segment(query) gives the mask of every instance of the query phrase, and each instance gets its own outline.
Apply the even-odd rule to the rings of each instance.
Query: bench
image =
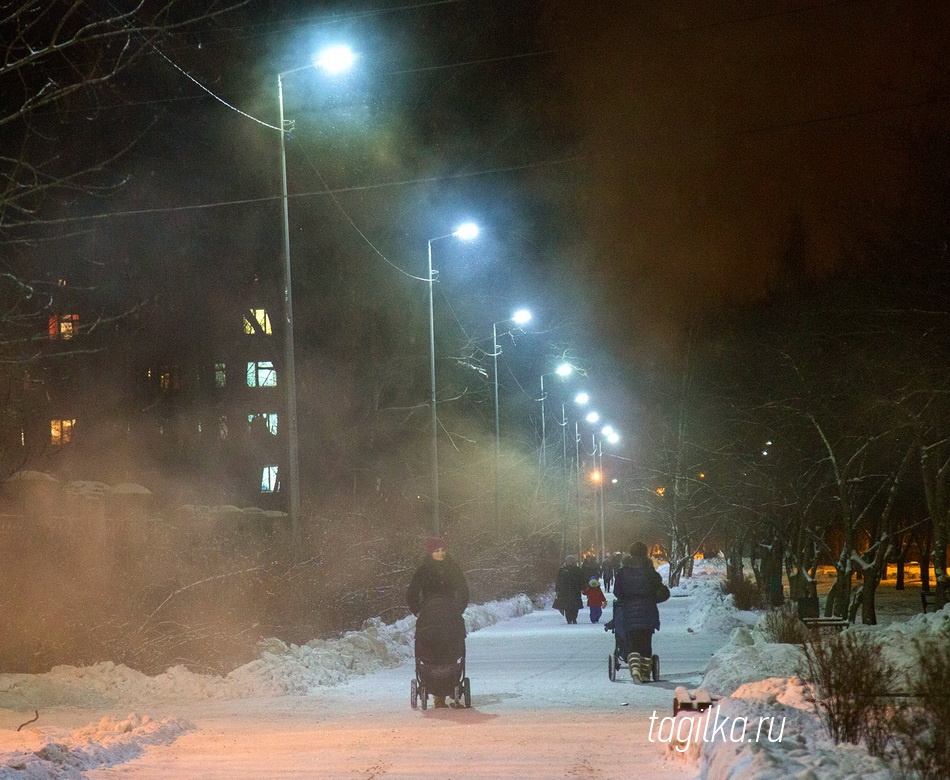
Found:
[[[936,601],[936,591],[920,591],[923,612],[927,614],[928,606],[935,607]]]
[[[840,631],[851,625],[847,619],[837,616],[829,617],[807,617],[800,620],[809,628],[816,631],[823,629],[831,629]]]
[[[674,717],[680,710],[699,712],[703,712],[717,702],[721,697],[716,694],[710,694],[706,689],[698,689],[692,692],[683,686],[677,686],[674,690],[673,711]]]

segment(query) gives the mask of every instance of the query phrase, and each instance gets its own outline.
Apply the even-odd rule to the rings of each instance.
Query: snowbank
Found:
[[[159,701],[266,696],[303,695],[385,667],[394,667],[413,657],[414,616],[387,625],[377,618],[367,621],[360,631],[349,632],[336,639],[314,640],[300,646],[272,639],[261,642],[261,657],[223,676],[197,674],[182,667],[174,667],[154,678],[110,661],[88,667],[59,666],[42,675],[0,674],[0,707],[24,712],[57,706],[108,706],[120,702],[148,705]],[[121,722],[109,718],[59,737],[42,736],[38,731],[9,732],[0,743],[0,780],[78,780],[86,770],[118,764],[140,755],[148,745],[169,744],[195,726],[176,717],[155,721],[133,714]],[[532,601],[523,595],[511,599],[468,607],[464,615],[468,632],[532,612]]]
[[[368,620],[360,631],[349,632],[336,639],[315,639],[303,645],[287,644],[278,639],[268,639],[261,643],[261,657],[223,676],[195,673],[182,666],[172,667],[162,674],[152,677],[120,664],[102,662],[89,667],[59,666],[42,675],[0,674],[0,707],[20,711],[56,706],[107,706],[120,702],[137,706],[159,701],[188,699],[237,698],[309,694],[322,686],[335,685],[348,679],[384,668],[397,666],[413,656],[414,617],[410,616],[389,625],[376,618]],[[521,595],[508,600],[470,606],[464,614],[467,630],[474,631],[500,621],[530,613],[533,608],[528,596]]]
[[[863,745],[834,745],[813,706],[805,701],[802,683],[796,676],[802,665],[802,654],[798,646],[766,642],[759,632],[740,627],[734,630],[729,641],[710,660],[700,687],[726,695],[718,707],[719,718],[743,718],[749,721],[748,733],[755,733],[760,718],[783,719],[784,735],[781,741],[719,739],[712,741],[694,740],[686,744],[667,743],[665,750],[669,755],[699,763],[702,778],[709,780],[762,780],[775,777],[856,777],[884,780],[893,776],[882,761],[870,756]],[[853,626],[846,631],[868,634],[880,642],[887,658],[901,673],[908,674],[915,665],[914,641],[950,642],[950,610],[949,606],[936,613],[916,615],[905,622],[879,626]],[[680,733],[689,734],[689,727],[684,724]]]
[[[196,728],[192,723],[176,718],[157,720],[131,713],[124,721],[104,717],[99,723],[83,727],[59,738],[42,737],[36,732],[17,732],[14,737],[19,743],[19,749],[4,753],[0,759],[0,780],[82,780],[83,772],[93,769],[112,766],[140,756],[148,745],[168,745],[180,736]]]

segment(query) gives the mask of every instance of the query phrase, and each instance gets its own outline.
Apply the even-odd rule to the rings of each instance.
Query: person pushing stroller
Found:
[[[446,707],[446,697],[452,695],[459,680],[459,659],[465,659],[465,627],[462,615],[469,602],[469,589],[462,570],[452,557],[447,554],[445,541],[439,537],[429,537],[426,541],[426,557],[414,573],[407,590],[406,599],[410,611],[417,616],[415,646],[417,665],[426,668],[426,690],[433,695],[435,708]]]
[[[638,682],[649,681],[653,668],[652,633],[660,628],[658,604],[667,600],[671,595],[648,556],[648,548],[641,542],[635,541],[616,576],[613,592],[615,599],[613,620],[605,626],[605,630],[611,629],[615,631],[621,657],[627,661],[631,675]]]

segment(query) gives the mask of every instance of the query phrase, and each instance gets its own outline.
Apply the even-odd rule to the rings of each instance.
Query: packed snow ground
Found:
[[[568,626],[552,608],[535,609],[526,597],[471,607],[466,613],[469,676],[472,680],[473,709],[412,711],[409,707],[414,617],[388,625],[373,619],[361,631],[296,647],[272,639],[262,645],[260,658],[222,677],[197,674],[179,666],[153,678],[109,662],[83,668],[58,667],[43,675],[0,675],[0,778],[62,779],[238,777],[245,778],[320,777],[623,777],[634,769],[643,778],[863,777],[884,780],[892,775],[860,746],[833,746],[796,679],[800,652],[793,646],[768,644],[754,627],[759,615],[740,611],[718,592],[720,562],[698,562],[696,576],[685,582],[661,608],[662,627],[653,644],[661,659],[661,682],[636,687],[628,678],[611,684],[603,667],[614,639],[587,621],[586,609],[578,626]],[[887,635],[889,652],[899,659],[917,634],[950,636],[950,610],[875,629]],[[671,717],[672,688],[701,686],[725,695],[713,723]],[[40,719],[15,730],[37,711]],[[773,731],[758,728],[764,717]]]

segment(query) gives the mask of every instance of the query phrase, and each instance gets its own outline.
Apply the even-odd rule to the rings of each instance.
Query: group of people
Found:
[[[660,628],[658,605],[670,595],[648,555],[648,548],[641,542],[634,542],[625,557],[617,553],[600,562],[590,553],[580,563],[575,555],[568,555],[557,573],[554,605],[570,624],[576,624],[586,596],[591,623],[598,623],[608,602],[604,591],[612,589],[614,600],[613,619],[605,625],[605,630],[615,630],[623,656],[634,670],[652,658],[652,634]],[[406,596],[410,611],[418,618],[416,629],[416,654],[449,658],[464,656],[465,627],[462,615],[469,603],[469,588],[461,568],[447,552],[445,541],[440,536],[426,539],[426,555],[410,581]],[[433,691],[435,707],[446,707],[447,690]]]
[[[605,625],[605,630],[615,630],[621,655],[628,663],[635,677],[646,675],[646,665],[652,663],[652,634],[660,628],[658,604],[669,598],[669,592],[649,557],[647,546],[641,542],[634,542],[626,556],[613,555],[599,565],[594,555],[587,555],[581,564],[574,555],[567,556],[557,575],[554,606],[563,614],[568,624],[576,624],[582,605],[582,597],[586,597],[591,623],[598,623],[607,604],[607,599],[601,585],[601,577],[608,591],[611,584],[614,601],[613,619]]]

